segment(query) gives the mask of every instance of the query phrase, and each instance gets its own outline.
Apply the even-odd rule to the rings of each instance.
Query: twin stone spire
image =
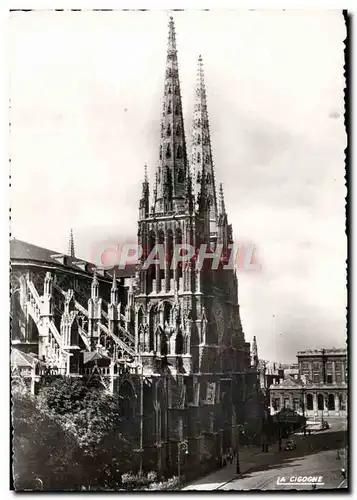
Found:
[[[154,184],[153,201],[153,206],[149,207],[149,186],[146,165],[140,205],[140,219],[146,218],[150,215],[168,215],[174,213],[183,213],[196,207],[199,212],[205,210],[209,212],[209,230],[213,239],[217,234],[217,224],[220,214],[217,199],[214,170],[210,139],[210,135],[205,84],[202,57],[198,57],[197,81],[195,99],[192,136],[192,147],[190,161],[188,160],[185,137],[177,53],[176,38],[174,23],[171,16],[169,23],[169,29],[165,76],[164,93],[160,133],[159,156]]]

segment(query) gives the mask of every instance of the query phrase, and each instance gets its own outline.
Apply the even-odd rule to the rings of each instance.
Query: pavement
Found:
[[[294,435],[288,439],[295,439],[297,446],[293,451],[279,451],[278,444],[270,445],[268,453],[262,453],[259,447],[249,447],[241,448],[239,452],[240,474],[236,475],[236,461],[231,464],[187,485],[181,491],[244,490],[276,490],[287,489],[312,490],[312,486],[308,484],[290,484],[290,478],[306,476],[323,476],[323,484],[316,485],[316,489],[346,488],[347,482],[343,482],[340,470],[346,467],[347,457],[344,450],[347,442],[345,430],[346,426],[344,422],[340,422],[327,430],[315,433],[310,436],[304,436]],[[336,450],[340,450],[339,459]],[[284,447],[285,439],[281,445]]]

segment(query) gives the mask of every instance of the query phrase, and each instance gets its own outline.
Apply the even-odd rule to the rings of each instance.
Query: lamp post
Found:
[[[240,429],[238,424],[237,429],[237,441],[236,458],[236,473],[239,474],[240,474],[240,469],[239,452],[239,439]]]
[[[183,441],[178,443],[178,455],[177,459],[178,463],[177,462],[178,468],[178,475],[179,479],[181,475],[181,450],[185,450],[185,455],[187,455],[189,454],[188,449],[188,445],[187,441]]]
[[[282,436],[281,429],[280,414],[278,414],[277,422],[278,430],[278,440],[279,452],[282,451]]]
[[[306,436],[306,428],[305,411],[305,388],[306,387],[302,386],[302,405],[303,415],[304,429],[303,427],[304,436]]]

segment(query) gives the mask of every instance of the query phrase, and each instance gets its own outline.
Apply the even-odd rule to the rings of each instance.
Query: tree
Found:
[[[13,469],[14,485],[16,490],[33,489],[37,488],[37,479],[41,480],[46,489],[54,490],[64,488],[64,478],[66,482],[76,488],[76,478],[80,478],[81,474],[78,460],[78,445],[70,436],[64,432],[60,424],[37,409],[35,398],[26,394],[14,393],[12,400],[13,446]]]
[[[14,445],[14,453],[18,455],[14,461],[14,469],[17,478],[16,489],[33,488],[35,479],[38,476],[43,482],[43,489],[79,489],[84,486],[94,489],[115,488],[119,485],[121,474],[127,471],[132,462],[132,451],[129,443],[120,432],[121,424],[118,403],[113,396],[98,388],[88,387],[80,380],[69,378],[59,378],[45,384],[37,398],[19,394],[13,399]]]

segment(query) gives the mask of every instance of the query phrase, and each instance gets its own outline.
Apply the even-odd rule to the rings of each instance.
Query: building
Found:
[[[284,378],[284,369],[282,364],[277,362],[260,360],[259,365],[259,374],[260,386],[263,392],[267,392],[270,386],[275,384],[279,384]]]
[[[123,409],[125,433],[130,436],[138,456],[132,467],[176,472],[178,463],[195,472],[194,465],[211,460],[216,461],[231,447],[236,447],[239,425],[259,414],[257,392],[256,367],[251,368],[250,345],[245,339],[241,322],[235,270],[222,268],[229,258],[229,246],[233,243],[232,230],[225,205],[222,184],[217,198],[216,181],[212,155],[202,57],[198,63],[198,76],[193,124],[193,147],[189,164],[185,137],[174,22],[170,18],[160,137],[158,141],[158,165],[151,198],[148,177],[145,173],[139,205],[138,238],[143,254],[135,272],[126,279],[103,269],[90,269],[88,263],[75,259],[73,240],[70,245],[69,257],[14,240],[12,244],[13,287],[12,316],[13,347],[29,354],[25,357],[18,352],[13,355],[13,376],[23,381],[30,380],[31,389],[35,392],[44,370],[54,375],[77,375],[99,381],[104,389],[118,395]],[[222,249],[222,258],[217,269],[207,264],[207,257],[201,267],[195,253],[189,261],[182,262],[175,249],[185,245],[198,249],[205,246],[211,253]],[[164,249],[164,260],[154,258],[147,267],[148,259],[159,247]],[[179,261],[178,265],[170,265],[169,256]]]
[[[328,417],[347,417],[347,349],[333,349],[320,349],[301,351],[297,352],[298,364],[298,376],[294,373],[277,384],[271,385],[269,389],[270,395],[270,405],[272,414],[279,412],[283,408],[289,408],[305,416],[324,419]]]
[[[295,364],[287,365],[283,365],[283,372],[284,376],[283,378],[285,379],[289,377],[294,379],[298,379],[299,377],[299,368],[297,363],[293,363]]]

